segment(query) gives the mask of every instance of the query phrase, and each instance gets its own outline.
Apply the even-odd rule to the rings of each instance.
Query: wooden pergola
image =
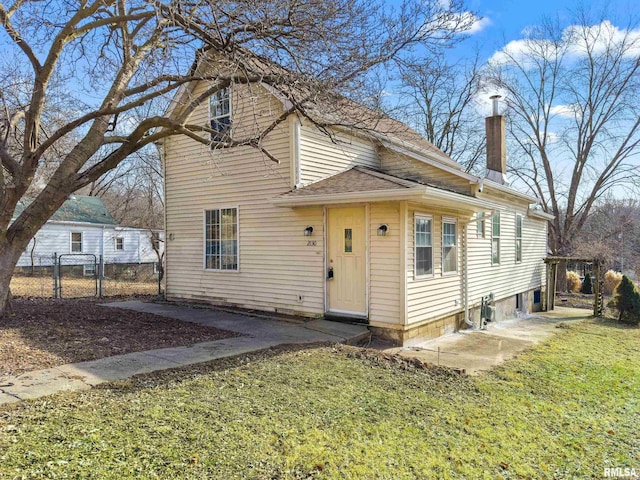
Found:
[[[593,312],[594,316],[598,316],[602,315],[603,307],[602,288],[603,290],[603,280],[601,272],[602,260],[595,258],[569,257],[548,257],[543,260],[546,264],[547,285],[546,298],[546,304],[547,310],[553,310],[555,306],[555,298],[557,282],[557,267],[559,263],[564,262],[569,263],[571,262],[588,264],[592,265],[593,273],[593,283],[594,303]]]

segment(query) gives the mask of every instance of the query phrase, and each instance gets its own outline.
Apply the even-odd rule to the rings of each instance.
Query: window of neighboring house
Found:
[[[84,264],[83,267],[83,275],[86,276],[95,276],[96,272],[96,265],[97,264],[94,263],[90,264]]]
[[[523,219],[522,215],[517,214],[516,217],[516,238],[515,242],[516,256],[516,261],[517,263],[522,261],[522,227]]]
[[[492,247],[491,256],[492,264],[499,264],[500,262],[500,213],[496,212],[492,218]]]
[[[81,253],[83,250],[83,236],[82,232],[71,232],[71,253]]]
[[[211,129],[218,133],[211,133],[211,140],[215,142],[224,141],[226,140],[231,128],[231,114],[230,91],[230,87],[227,87],[213,94],[209,98],[209,105],[210,125]]]
[[[455,219],[444,219],[442,225],[443,230],[442,233],[442,259],[443,273],[448,273],[457,272],[457,225]]]
[[[415,277],[427,276],[433,274],[433,256],[432,233],[432,218],[425,216],[415,216],[415,236],[414,255],[415,259],[414,274]]]
[[[477,213],[477,220],[476,224],[477,232],[477,238],[485,238],[485,225],[486,227],[485,218],[485,214],[484,212],[481,212]]]
[[[115,250],[118,251],[123,251],[124,249],[124,238],[122,237],[116,237],[115,240]]]
[[[224,208],[205,211],[205,269],[213,270],[234,271],[238,270],[238,208]]]

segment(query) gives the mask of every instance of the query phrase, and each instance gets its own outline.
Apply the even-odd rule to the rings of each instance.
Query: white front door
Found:
[[[367,312],[366,297],[366,238],[365,207],[351,207],[349,208],[332,208],[328,210],[328,263],[329,273],[327,281],[328,308],[329,312],[366,316]]]

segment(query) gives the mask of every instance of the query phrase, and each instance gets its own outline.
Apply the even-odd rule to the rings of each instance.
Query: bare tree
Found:
[[[383,4],[360,0],[247,0],[233,1],[93,0],[48,2],[15,0],[0,3],[0,23],[4,35],[1,80],[10,83],[16,78],[24,79],[19,95],[12,99],[4,98],[0,154],[0,316],[4,312],[14,265],[29,241],[71,193],[96,181],[131,155],[168,136],[182,134],[213,146],[252,146],[274,161],[278,160],[261,146],[265,137],[294,112],[309,117],[315,100],[328,92],[348,93],[364,82],[370,69],[392,62],[401,52],[418,43],[440,45],[451,40],[459,30],[470,27],[474,17],[464,14],[458,0],[450,2],[407,0],[393,12]],[[283,94],[292,105],[283,115],[264,128],[243,138],[221,135],[209,125],[190,124],[191,113],[212,94],[233,83],[251,84],[258,81]],[[11,223],[13,209],[32,187],[37,172],[48,155],[56,161],[26,209]],[[179,113],[167,117],[162,107],[184,85],[200,80],[208,81],[208,88],[199,95],[179,95]],[[64,104],[66,114],[48,123],[56,103]],[[139,118],[133,113],[142,108],[150,113]]]
[[[640,151],[640,104],[637,99],[640,92],[640,37],[630,24],[621,30],[604,19],[593,23],[583,11],[576,19],[573,25],[563,29],[551,21],[529,30],[527,38],[509,44],[491,59],[487,83],[505,95],[510,134],[516,145],[511,154],[513,173],[539,197],[545,210],[556,217],[550,225],[549,242],[553,254],[563,256],[572,254],[575,242],[597,202],[612,190],[631,186],[639,176],[637,156]],[[559,272],[559,285],[564,277],[562,268]]]
[[[476,101],[481,86],[480,64],[478,55],[468,61],[451,64],[447,62],[443,53],[430,58],[403,62],[401,69],[401,76],[404,87],[403,96],[406,100],[401,108],[403,120],[425,136],[425,138],[453,159],[465,166],[466,171],[479,171],[478,160],[483,157],[485,149],[484,124],[480,121]]]

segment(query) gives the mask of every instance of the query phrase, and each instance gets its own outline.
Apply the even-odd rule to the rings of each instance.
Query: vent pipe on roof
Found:
[[[506,135],[505,120],[503,116],[499,114],[499,103],[500,95],[494,95],[489,98],[492,100],[492,116],[485,118],[486,138],[486,154],[487,158],[486,173],[485,178],[501,184],[505,184],[507,180],[506,175]]]

